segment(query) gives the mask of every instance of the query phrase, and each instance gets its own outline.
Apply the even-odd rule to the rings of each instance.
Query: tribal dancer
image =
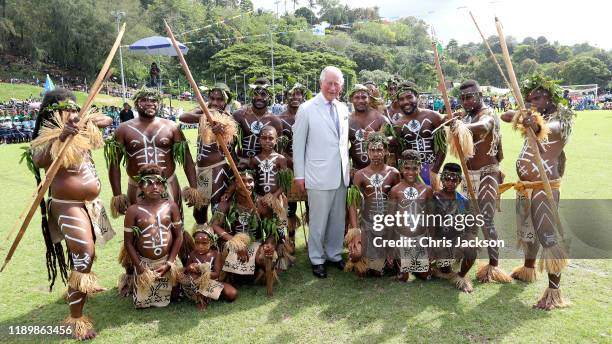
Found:
[[[543,183],[535,162],[535,153],[526,138],[523,147],[516,162],[516,168],[519,182],[500,185],[500,192],[513,186],[517,192],[516,201],[518,241],[525,254],[524,265],[514,269],[511,275],[513,278],[527,282],[533,282],[536,278],[535,263],[540,244],[543,248],[539,264],[539,271],[547,270],[549,284],[542,297],[533,307],[549,310],[566,306],[570,304],[562,296],[560,290],[561,271],[569,264],[567,254],[555,232],[555,216],[548,202]],[[560,183],[565,167],[565,157],[564,150],[572,130],[574,113],[562,105],[562,89],[553,81],[540,75],[534,75],[523,82],[521,91],[527,102],[531,104],[531,109],[525,114],[509,111],[501,116],[504,121],[513,123],[516,129],[531,128],[538,138],[538,147],[557,206],[560,198]]]
[[[478,83],[474,80],[467,80],[460,85],[460,101],[465,112],[458,112],[453,115],[459,117],[462,121],[454,121],[451,126],[452,135],[458,135],[460,144],[464,141],[466,146],[471,146],[469,140],[473,141],[473,147],[468,147],[472,156],[466,156],[468,170],[465,174],[466,178],[470,178],[479,206],[481,214],[484,218],[485,223],[481,230],[486,240],[498,240],[498,235],[495,227],[494,218],[496,209],[499,183],[503,180],[502,174],[499,168],[499,164],[503,158],[499,120],[494,111],[483,103],[482,93]],[[502,270],[498,267],[499,251],[497,247],[488,247],[489,264],[480,266],[476,273],[477,279],[483,283],[494,281],[504,283],[508,283],[513,280]],[[468,197],[467,183],[463,180],[463,195]],[[463,149],[451,144],[451,150]]]
[[[135,179],[141,166],[148,164],[155,163],[161,168],[163,177],[167,179],[168,190],[167,195],[169,199],[175,202],[182,214],[182,196],[185,196],[188,205],[198,208],[202,206],[203,200],[196,187],[197,185],[194,164],[189,150],[188,143],[176,123],[157,117],[161,96],[157,90],[142,88],[133,97],[139,116],[129,121],[122,123],[116,130],[113,138],[107,140],[105,148],[105,157],[109,170],[109,177],[114,196],[111,201],[111,210],[114,217],[124,214],[128,206],[137,203],[138,195],[138,184]],[[122,276],[119,282],[119,293],[126,297],[133,288],[129,284],[132,279],[132,269],[128,254],[122,249],[119,256],[119,261],[126,270],[126,274]],[[176,164],[182,164],[189,184],[182,192],[175,173]],[[128,185],[127,196],[121,193],[121,178],[120,163],[123,159],[128,177]],[[185,231],[184,247],[179,254],[180,261],[185,262],[188,254],[191,250],[192,239]]]
[[[354,111],[349,118],[349,140],[350,144],[349,155],[351,159],[353,170],[359,170],[364,168],[369,165],[368,151],[364,146],[369,133],[381,131],[386,122],[385,117],[376,110],[371,108],[370,105],[373,98],[368,88],[360,84],[356,84],[353,89],[349,94],[349,98],[353,105]]]
[[[433,240],[451,240],[453,244],[449,247],[438,247],[434,249],[437,266],[437,270],[434,270],[434,276],[447,279],[458,289],[469,294],[473,291],[473,286],[467,274],[475,262],[477,255],[477,250],[473,247],[460,247],[456,244],[458,238],[463,241],[473,239],[477,236],[477,232],[473,226],[466,228],[465,223],[459,225],[453,220],[451,226],[445,226],[443,222],[437,226],[432,234]],[[461,193],[456,191],[462,180],[462,173],[461,166],[455,163],[446,163],[441,174],[442,190],[434,193],[434,214],[439,214],[443,219],[450,215],[456,219],[458,215],[470,213],[470,206],[468,200]],[[453,259],[460,259],[460,271],[455,274],[452,270]]]
[[[446,145],[445,132],[443,129],[434,131],[443,124],[443,117],[437,112],[418,107],[419,95],[416,85],[410,82],[404,82],[399,85],[397,93],[395,95],[400,107],[402,111],[402,116],[385,130],[386,135],[392,137],[391,142],[396,158],[400,156],[404,150],[409,149],[415,150],[419,153],[421,162],[421,171],[420,176],[425,184],[430,185],[436,190],[440,189],[439,182],[438,172],[441,167],[446,155]]]
[[[179,279],[182,289],[186,296],[195,302],[198,309],[202,310],[206,308],[210,299],[217,300],[221,298],[230,302],[234,301],[238,296],[238,290],[228,283],[219,282],[218,280],[222,265],[221,256],[216,247],[217,236],[209,226],[205,225],[197,228],[193,234],[194,244],[194,248],[189,256],[187,265],[184,269]]]
[[[423,183],[419,180],[420,170],[422,165],[419,152],[412,150],[406,150],[402,153],[400,162],[401,176],[401,180],[390,192],[391,203],[393,207],[391,210],[392,213],[398,212],[403,215],[406,214],[412,218],[417,219],[419,215],[425,214],[429,214],[430,203],[433,198],[433,193],[432,188]],[[414,239],[415,244],[410,247],[406,247],[400,248],[400,272],[399,281],[407,282],[411,273],[420,279],[427,280],[431,279],[431,274],[429,253],[427,247],[421,246],[421,238],[425,238],[429,236],[428,227],[418,222],[414,222],[407,225],[397,227],[398,239],[405,237]]]
[[[226,160],[223,152],[216,143],[215,134],[219,133],[227,144],[229,152],[234,153],[233,145],[234,137],[237,133],[237,124],[231,115],[225,111],[232,98],[229,88],[224,83],[218,83],[208,90],[208,105],[211,111],[211,116],[214,122],[212,125],[208,123],[207,119],[200,108],[183,114],[178,118],[183,123],[199,123],[199,133],[197,144],[196,174],[198,190],[203,198],[203,206],[199,208],[194,207],[193,214],[198,226],[208,222],[208,205],[212,206],[212,213],[214,213],[219,202],[229,185],[229,181],[232,174],[230,167]]]
[[[179,274],[175,261],[183,240],[183,224],[178,206],[175,202],[163,198],[163,194],[167,191],[166,186],[167,180],[162,175],[162,168],[155,164],[145,164],[140,167],[138,175],[134,177],[137,181],[142,199],[128,208],[124,220],[124,246],[129,256],[135,270],[132,293],[135,308],[164,307],[170,303],[172,294],[178,295],[177,280]]]
[[[287,162],[284,156],[276,152],[274,148],[277,144],[277,134],[275,128],[271,126],[266,126],[261,130],[259,139],[261,146],[261,152],[251,159],[249,163],[249,168],[255,171],[255,191],[259,199],[265,204],[273,210],[275,218],[279,220],[278,227],[278,231],[279,237],[277,241],[277,248],[278,258],[276,268],[280,271],[284,271],[295,262],[295,258],[291,254],[291,245],[286,239],[284,233],[287,226],[287,198],[283,192],[287,192],[291,187],[293,179],[293,172],[287,168]]]
[[[238,148],[239,166],[244,166],[247,162],[249,158],[253,157],[260,152],[259,134],[262,128],[269,125],[273,126],[279,134],[282,132],[283,126],[279,118],[271,113],[268,108],[272,100],[271,86],[267,79],[260,78],[256,80],[253,85],[249,85],[253,91],[252,105],[243,109],[238,110],[232,114],[235,121],[239,124],[241,141]]]
[[[311,92],[304,86],[297,82],[292,88],[288,90],[285,99],[287,99],[287,109],[277,117],[281,120],[283,128],[282,135],[278,139],[277,147],[279,153],[284,155],[287,160],[287,166],[292,169],[293,167],[293,154],[292,145],[293,131],[292,127],[295,122],[295,117],[299,107],[303,102],[311,98]],[[288,239],[291,247],[289,253],[293,253],[295,249],[295,232],[298,225],[298,219],[296,215],[298,202],[302,199],[307,201],[307,196],[305,192],[301,198],[293,186],[291,194],[286,194],[289,199],[288,206]],[[293,197],[298,199],[294,200],[289,197]]]
[[[268,291],[268,295],[272,295],[272,288],[274,281],[278,279],[274,266],[278,257],[275,248],[281,237],[283,231],[278,229],[280,224],[272,209],[253,193],[255,185],[253,172],[249,170],[242,170],[240,176],[247,190],[240,188],[230,189],[230,194],[222,199],[220,204],[212,219],[212,226],[218,238],[219,247],[223,253],[222,271],[219,280],[225,282],[233,281],[241,276],[251,277],[255,276],[255,281],[265,280]],[[254,200],[257,210],[252,209],[249,204],[248,198]]]
[[[384,164],[387,153],[387,138],[381,133],[371,133],[365,141],[370,162],[368,166],[357,171],[353,178],[353,183],[348,192],[347,201],[350,227],[345,237],[345,241],[349,249],[349,259],[344,271],[354,271],[360,276],[365,276],[368,271],[377,276],[383,276],[387,257],[379,256],[381,252],[375,252],[372,243],[375,235],[373,231],[374,218],[378,215],[384,215],[388,213],[389,199],[389,194],[394,186],[400,182],[400,174],[395,168]],[[362,240],[367,245],[365,251],[370,257],[364,257],[362,250]],[[383,232],[382,235],[386,237],[388,233]],[[389,267],[393,268],[393,264],[387,264]],[[362,239],[362,228],[365,232]]]
[[[70,135],[75,137],[62,157],[61,165],[49,189],[50,197],[47,204],[41,201],[42,226],[47,252],[47,269],[52,288],[56,278],[58,265],[61,278],[69,283],[66,298],[69,304],[70,314],[65,323],[73,326],[74,336],[80,340],[93,339],[96,335],[91,320],[82,313],[87,298],[104,289],[98,285],[96,275],[91,271],[95,256],[95,243],[103,244],[115,235],[99,196],[101,186],[91,155],[91,150],[103,147],[103,141],[100,129],[112,124],[112,119],[91,111],[84,114],[85,118],[81,119],[78,115],[79,107],[75,104],[76,98],[72,92],[64,89],[58,89],[46,93],[41,105],[41,111],[37,119],[33,135],[34,139],[31,144],[31,160],[28,158],[28,166],[35,174],[38,185],[41,181],[39,168],[48,169],[58,156],[62,144]],[[68,260],[71,271],[67,277],[67,266],[61,243],[64,238],[68,249]],[[81,128],[77,127],[79,120],[85,125]]]

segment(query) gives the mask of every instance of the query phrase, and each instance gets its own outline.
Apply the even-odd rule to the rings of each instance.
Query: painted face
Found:
[[[390,85],[389,83],[388,90],[389,95],[392,99],[394,97],[397,90],[397,85],[393,83],[391,83]]]
[[[294,91],[289,100],[289,106],[293,108],[298,108],[304,101],[304,96],[300,90],[295,90],[297,91]]]
[[[368,145],[368,156],[372,164],[377,164],[375,165],[383,164],[386,153],[386,149],[382,143],[373,143]]]
[[[324,79],[320,81],[320,88],[326,100],[331,101],[338,98],[342,90],[343,82],[341,75],[331,72],[326,72]]]
[[[155,117],[158,112],[159,103],[157,99],[150,97],[146,97],[138,99],[137,106],[139,116],[148,117],[148,118]]]
[[[379,97],[380,96],[380,92],[377,86],[373,84],[366,84],[365,86],[369,89],[370,93],[375,97]]]
[[[143,193],[145,199],[156,200],[161,199],[161,195],[165,188],[164,184],[162,180],[158,178],[148,178],[140,183],[140,187]]]
[[[471,112],[478,109],[481,105],[481,96],[478,89],[475,87],[470,87],[461,91],[460,100],[461,105],[466,111]]]
[[[410,115],[414,113],[417,109],[418,102],[418,98],[413,92],[409,91],[402,93],[398,98],[399,105],[404,115]]]
[[[267,107],[268,99],[269,101],[270,96],[266,90],[262,88],[256,88],[254,91],[253,99],[252,100],[252,104],[256,109],[261,110]]]
[[[402,168],[402,177],[409,183],[413,183],[413,184],[417,182],[419,173],[420,173],[420,166],[415,162],[410,161],[405,163],[404,164]]]
[[[240,194],[244,196],[250,196],[251,193],[254,188],[254,180],[252,175],[250,174],[246,174],[248,175],[241,175],[241,178],[249,194],[245,194],[243,189],[239,188],[237,189]]]
[[[369,95],[364,91],[358,91],[353,94],[351,100],[356,112],[366,112],[368,108],[369,102]]]
[[[274,146],[276,145],[277,139],[277,135],[275,130],[269,129],[267,129],[260,132],[259,139],[262,150],[263,151],[269,151],[273,150]]]
[[[225,107],[227,105],[221,90],[214,90],[210,92],[209,97],[209,106],[216,109],[220,111],[224,111]]]
[[[461,181],[461,176],[460,176],[455,173],[444,173],[444,171],[441,175],[441,179],[444,191],[448,193],[454,193],[457,187]]]
[[[525,101],[531,104],[531,107],[535,107],[539,113],[546,113],[546,111],[550,106],[551,103],[549,94],[545,91],[540,89],[536,89],[531,92],[530,93]]]
[[[205,254],[209,251],[211,246],[211,242],[210,237],[206,234],[201,232],[197,232],[194,238],[194,243],[195,243],[194,247],[195,251],[199,254]]]

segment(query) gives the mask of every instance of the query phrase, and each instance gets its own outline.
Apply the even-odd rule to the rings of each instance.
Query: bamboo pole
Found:
[[[0,270],[2,272],[11,259],[16,249],[24,235],[33,216],[36,210],[62,164],[60,164],[67,148],[74,139],[74,136],[69,136],[63,143],[58,154],[58,157],[47,170],[44,181],[38,189],[38,193],[29,206],[29,210],[11,247]],[[88,111],[92,104],[94,99],[101,89],[104,80],[107,75],[109,69],[116,52],[120,45],[125,29],[125,23],[124,23],[107,57],[103,66],[98,75],[84,104],[79,113],[80,120],[76,126],[81,127],[83,124],[83,115]]]
[[[543,165],[541,156],[535,133],[530,127],[525,127],[526,130],[528,142],[534,153],[535,157],[535,163],[543,182],[545,191],[549,205],[553,212],[557,226],[557,229],[561,237],[563,237],[563,230],[557,207],[546,171]],[[525,104],[521,94],[519,85],[513,68],[502,27],[501,23],[496,16],[495,20],[504,59],[505,63],[517,103],[519,103],[520,111],[527,112]]]
[[[192,75],[185,59],[179,47],[175,37],[168,23],[164,20],[165,29],[176,51],[180,63],[190,85],[195,94],[198,103],[209,123],[213,124],[213,121],[208,108]],[[248,191],[240,176],[238,169],[227,147],[227,143],[223,141],[220,135],[216,135],[217,144],[222,150],[235,176],[238,186],[248,193]],[[248,199],[251,208],[257,213],[255,205],[250,197]]]
[[[480,28],[475,19],[475,18],[470,10],[469,13],[484,43],[487,48],[490,55],[496,66],[506,85],[511,91],[514,95],[516,100],[516,98],[517,98],[511,85],[501,67],[501,66],[492,50],[488,42],[480,29]]]

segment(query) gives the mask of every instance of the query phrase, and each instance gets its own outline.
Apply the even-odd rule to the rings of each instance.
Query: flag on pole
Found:
[[[54,84],[48,74],[47,73],[44,86],[43,95],[47,92],[50,91],[54,90],[55,88]]]

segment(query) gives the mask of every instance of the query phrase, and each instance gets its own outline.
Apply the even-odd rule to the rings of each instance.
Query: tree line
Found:
[[[314,86],[318,72],[323,65],[332,64],[339,66],[345,73],[350,84],[370,80],[381,83],[394,74],[413,81],[425,89],[434,89],[436,82],[428,23],[412,16],[389,23],[382,22],[377,7],[355,8],[340,4],[338,0],[288,1],[287,9],[293,8],[292,13],[279,13],[254,9],[251,0],[114,0],[108,1],[86,0],[0,0],[0,52],[2,56],[17,56],[27,61],[36,72],[43,73],[46,67],[55,66],[72,75],[93,80],[117,32],[116,11],[125,12],[119,21],[128,23],[123,44],[130,44],[141,38],[156,35],[164,36],[163,19],[168,21],[178,39],[190,47],[186,58],[197,80],[203,82],[226,81],[232,90],[260,76],[272,77],[271,65],[274,58],[274,79],[280,85],[297,81]],[[612,53],[585,43],[570,46],[548,41],[544,36],[520,40],[508,35],[508,45],[518,77],[538,71],[568,84],[596,83],[602,88],[612,88]],[[467,78],[474,78],[484,85],[505,86],[482,43],[460,44],[453,39],[443,43],[443,67],[447,80],[458,82]],[[159,62],[163,78],[173,81],[166,85],[187,85],[175,58],[135,55],[123,50],[126,77],[129,84],[140,84],[148,78],[149,64]],[[324,21],[331,24],[324,36],[313,35],[311,27]],[[501,61],[501,50],[496,36],[490,36],[488,42]],[[119,62],[114,61],[114,77],[118,79]],[[3,73],[19,73],[8,65]]]

